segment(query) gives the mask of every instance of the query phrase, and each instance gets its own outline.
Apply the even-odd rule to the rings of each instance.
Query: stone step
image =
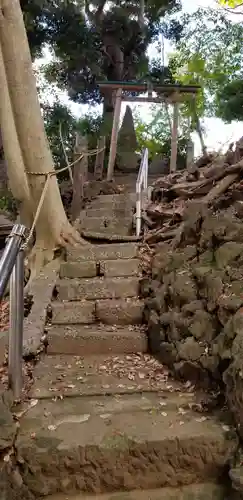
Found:
[[[54,424],[52,419],[59,420],[63,414],[64,410],[67,415],[78,414],[86,414],[99,415],[102,419],[105,415],[125,412],[152,411],[155,413],[172,411],[180,414],[183,422],[183,417],[187,412],[193,408],[201,408],[200,401],[206,395],[202,393],[193,393],[185,390],[178,392],[144,392],[142,395],[141,392],[125,394],[94,395],[60,398],[38,399],[38,406],[31,409],[29,416],[31,421],[39,417],[40,414],[45,414],[49,425]],[[29,407],[29,399],[20,407],[24,410]]]
[[[90,208],[94,209],[102,207],[106,207],[110,209],[113,208],[113,209],[117,206],[122,207],[135,205],[136,201],[136,192],[132,193],[123,193],[119,194],[101,195],[95,199],[90,203]]]
[[[96,262],[94,261],[86,261],[81,262],[63,262],[60,267],[60,278],[89,278],[96,277],[98,273],[98,266]]]
[[[48,332],[48,341],[47,354],[62,354],[84,356],[95,354],[129,354],[139,352],[147,352],[148,346],[147,336],[141,327],[115,327],[99,324],[90,326],[84,325],[78,325],[52,326]]]
[[[192,411],[189,406],[187,410],[170,405],[166,406],[166,396],[161,385],[157,399],[150,408],[143,405],[141,393],[139,406],[137,394],[137,406],[132,410],[130,405],[122,407],[121,399],[117,396],[107,398],[107,404],[103,406],[98,392],[84,401],[81,397],[58,399],[64,395],[55,391],[55,379],[51,371],[49,378],[51,396],[49,400],[42,401],[30,408],[22,418],[15,445],[24,466],[24,483],[37,498],[58,493],[69,494],[79,492],[100,494],[105,493],[137,490],[146,490],[160,488],[179,488],[194,484],[220,481],[227,471],[228,463],[236,451],[237,441],[232,430],[216,417]],[[71,360],[65,370],[59,365],[58,383],[70,387],[76,384],[86,385],[76,378],[71,385],[66,377],[74,358],[70,356]],[[45,383],[47,368],[45,366],[40,387]],[[90,371],[95,367],[91,360]],[[56,364],[61,361],[56,356]],[[200,500],[208,497],[199,496]]]
[[[137,297],[139,294],[139,278],[134,277],[106,278],[100,277],[95,278],[75,280],[76,279],[63,279],[59,281],[56,288],[58,293],[58,300],[68,300],[72,301],[85,299],[90,300],[118,298]]]
[[[107,325],[129,325],[142,324],[144,305],[143,301],[132,299],[105,299],[94,301],[90,300],[63,302],[52,302],[52,325],[82,325],[94,323],[96,320]]]
[[[123,215],[127,216],[132,213],[131,207],[129,205],[129,209],[122,213],[122,210],[119,210],[119,206],[117,204],[117,207],[109,207],[109,210],[106,206],[102,206],[94,208],[91,206],[90,208],[86,209],[85,216],[89,218],[92,217],[98,217],[105,218],[109,217],[109,218]]]
[[[110,244],[105,244],[89,246],[83,246],[72,248],[68,251],[67,258],[68,262],[69,261],[81,262],[94,261],[98,262],[106,260],[127,259],[132,259],[137,257],[137,250],[138,248],[136,243],[114,243]]]
[[[110,325],[114,324],[117,325],[128,325],[141,324],[143,319],[143,315],[144,305],[143,301],[127,298],[129,299],[122,299],[118,300],[110,299],[106,299],[100,300],[96,302],[96,318],[103,323]]]
[[[126,260],[125,263],[123,259],[119,259],[115,260],[107,260],[100,263],[100,273],[104,275],[106,277],[137,276],[141,272],[140,265],[140,261],[137,259]]]
[[[95,301],[85,301],[69,302],[51,302],[52,316],[52,325],[67,325],[65,324],[74,325],[82,325],[94,323],[96,320]]]
[[[142,353],[137,354],[103,355],[77,356],[67,355],[49,355],[45,357],[39,362],[34,371],[34,383],[30,392],[31,397],[39,399],[46,399],[55,397],[70,397],[100,395],[129,394],[134,393],[159,392],[169,394],[183,390],[183,385],[176,382],[172,379],[168,378],[168,371],[156,360],[148,354]]]
[[[130,234],[132,227],[132,215],[128,217],[120,216],[119,217],[111,216],[107,216],[103,217],[87,217],[82,220],[78,226],[78,230],[81,231],[83,230],[88,231],[103,233],[112,234],[116,234],[125,236]]]
[[[140,261],[137,259],[126,259],[125,263],[123,259],[118,259],[116,260],[109,260],[98,263],[94,261],[80,262],[63,262],[60,267],[60,278],[90,278],[98,276],[112,277],[133,276],[137,276],[140,272]]]
[[[70,495],[60,494],[46,497],[46,500],[120,500],[226,500],[226,490],[224,487],[214,483],[202,483],[200,484],[194,484],[177,488],[171,487],[160,488],[155,490],[135,490],[128,492],[123,491],[116,493],[110,493],[98,495],[82,495],[84,494]]]

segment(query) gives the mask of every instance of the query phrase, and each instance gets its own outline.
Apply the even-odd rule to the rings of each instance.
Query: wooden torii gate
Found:
[[[117,144],[121,107],[121,103],[124,102],[147,103],[147,102],[160,103],[164,102],[173,106],[173,118],[171,140],[171,147],[170,170],[172,172],[176,170],[178,146],[178,135],[179,113],[179,103],[184,101],[186,96],[190,96],[195,99],[195,97],[200,88],[200,85],[171,85],[163,84],[153,86],[149,83],[123,82],[114,82],[109,81],[105,82],[97,82],[103,96],[108,89],[113,92],[115,105],[112,130],[107,176],[107,180],[112,180],[114,172],[114,168],[117,149]],[[143,97],[138,96],[132,97],[128,96],[122,91],[135,92],[147,92],[149,96]],[[152,96],[153,92],[157,93],[156,97]]]

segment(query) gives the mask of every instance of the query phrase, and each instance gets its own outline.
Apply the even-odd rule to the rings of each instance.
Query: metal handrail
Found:
[[[26,239],[28,231],[26,227],[16,223],[7,239],[7,243],[2,255],[0,262],[0,300],[2,300],[5,291],[10,279],[10,314],[8,362],[8,372],[9,386],[13,392],[14,399],[20,399],[22,388],[22,361],[23,339],[24,303],[24,255],[23,244]]]
[[[144,197],[143,194],[144,192],[146,197],[147,194],[148,182],[148,150],[146,147],[143,152],[136,184],[136,235],[140,237],[142,222],[142,213]]]

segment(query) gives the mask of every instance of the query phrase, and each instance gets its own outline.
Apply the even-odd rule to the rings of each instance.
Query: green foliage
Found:
[[[140,0],[134,0],[130,2],[123,0],[101,1],[103,0],[84,1],[66,0],[21,0],[27,32],[33,57],[39,54],[43,46],[47,43],[53,50],[56,59],[46,68],[46,74],[49,80],[58,84],[60,88],[67,90],[73,100],[84,103],[88,102],[93,103],[102,101],[96,84],[97,80],[112,80],[121,79],[132,80],[142,78],[148,71],[148,60],[146,56],[146,50],[150,42],[155,39],[161,28],[161,19],[167,12],[174,12],[180,8],[180,0],[149,0],[145,2],[145,14],[143,27],[139,24]],[[120,76],[119,71],[119,51],[121,52],[124,65]],[[168,29],[168,37],[172,36],[174,30],[178,28],[177,22]]]
[[[100,135],[100,130],[102,123],[102,118],[101,116],[97,114],[92,114],[90,113],[86,115],[81,119],[76,122],[76,130],[81,132],[83,135],[87,136],[88,140],[89,149],[95,149],[97,146],[98,139]]]
[[[238,6],[242,5],[242,0],[219,0],[219,2],[222,6],[226,6],[232,8],[234,8]]]
[[[62,135],[65,152],[70,162],[72,161],[73,150],[75,137],[76,123],[75,119],[67,107],[57,101],[52,105],[45,104],[43,107],[43,114],[45,127],[55,165],[59,167],[62,167],[66,165],[66,161],[61,140],[61,136]],[[61,127],[61,135],[60,134],[60,125]]]
[[[219,108],[219,92],[235,79],[239,78],[242,71],[243,49],[243,24],[231,22],[223,12],[219,10],[209,9],[200,9],[193,14],[187,15],[181,20],[184,26],[179,43],[177,44],[176,51],[171,58],[170,64],[174,77],[182,83],[196,83],[201,85],[202,89],[197,99],[196,105],[198,115],[217,116],[221,115]]]
[[[161,154],[168,158],[170,157],[171,147],[171,131],[167,113],[164,107],[159,108],[152,107],[152,118],[148,123],[141,120],[139,117],[135,115],[135,127],[138,144],[140,152],[145,147],[149,149],[150,161],[158,154]],[[186,152],[187,140],[189,132],[186,120],[182,121],[179,128],[178,151],[178,157],[185,160],[186,156]]]
[[[18,214],[18,205],[11,192],[9,189],[7,189],[3,191],[5,192],[0,192],[0,212],[9,214],[7,215],[9,216],[10,215],[15,221]]]
[[[56,167],[60,168],[61,167],[66,166],[66,155],[70,164],[73,159],[73,155],[75,140],[75,135],[78,130],[80,132],[88,138],[88,145],[89,149],[96,149],[101,122],[101,116],[93,114],[88,114],[79,119],[75,118],[67,107],[56,100],[53,105],[47,104],[42,104],[43,115],[46,132]],[[61,178],[67,176],[66,172]],[[65,155],[63,149],[63,145],[65,150]]]
[[[225,121],[229,123],[234,120],[242,121],[243,117],[243,79],[237,79],[229,83],[219,90],[217,94],[218,112],[218,116],[222,118]]]

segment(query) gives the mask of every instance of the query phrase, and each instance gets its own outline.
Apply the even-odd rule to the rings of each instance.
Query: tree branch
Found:
[[[86,15],[90,21],[93,20],[93,15],[91,11],[90,12],[89,4],[89,0],[85,0],[84,2],[85,12]]]
[[[106,3],[106,0],[100,0],[100,4],[98,8],[97,9],[97,10],[94,15],[96,22],[98,25],[101,22],[103,15],[104,8]]]

